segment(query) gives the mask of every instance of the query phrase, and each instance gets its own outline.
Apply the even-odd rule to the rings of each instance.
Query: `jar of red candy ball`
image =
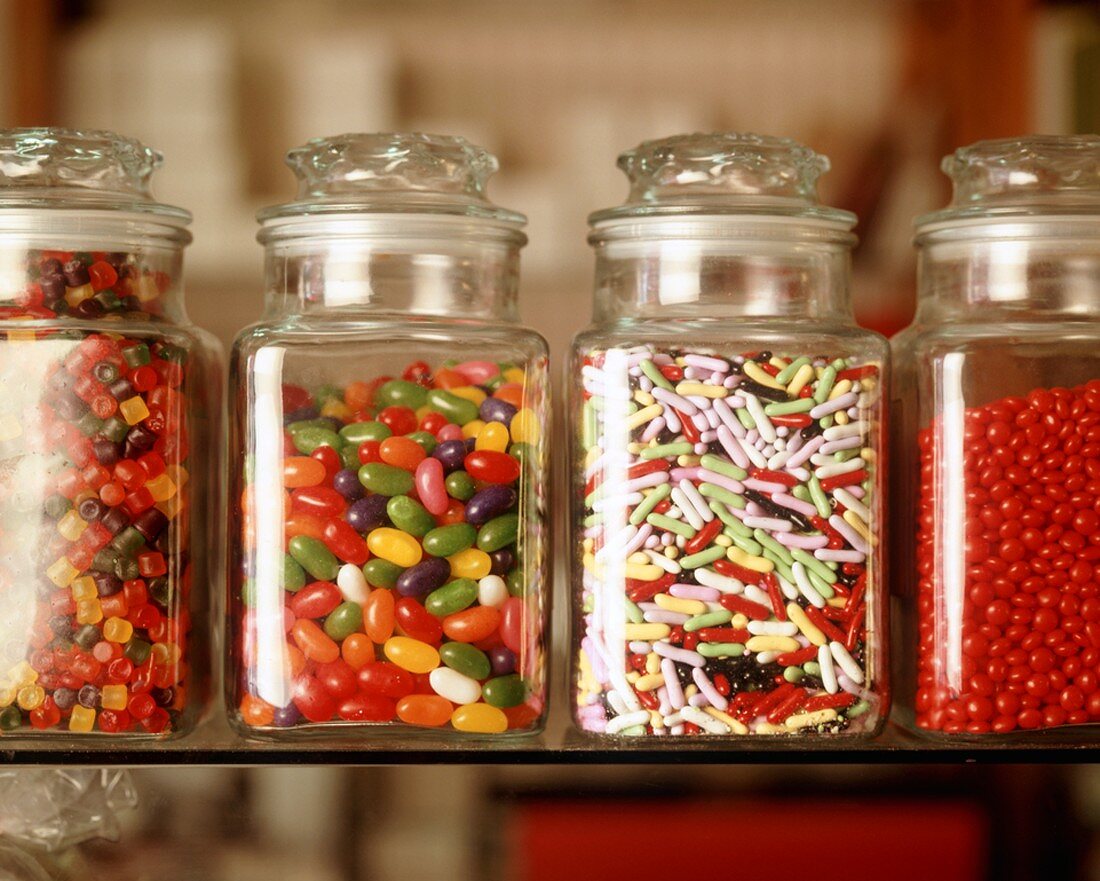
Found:
[[[644,144],[619,159],[632,184],[627,204],[590,217],[598,264],[593,325],[576,338],[566,386],[573,392],[572,522],[573,660],[571,695],[576,726],[588,735],[680,744],[689,738],[784,740],[868,737],[880,730],[889,708],[884,617],[883,393],[887,351],[883,338],[855,326],[847,288],[854,215],[820,204],[815,186],[828,160],[789,140],[738,134],[680,136]]]
[[[134,140],[103,132],[26,129],[0,132],[0,426],[0,731],[19,735],[58,732],[126,736],[167,736],[192,726],[207,686],[203,635],[204,593],[216,547],[209,541],[209,489],[221,383],[216,342],[189,325],[182,304],[181,265],[189,213],[153,201],[148,181],[162,157]]]
[[[299,177],[299,200],[260,213],[267,256],[267,318],[238,337],[234,359],[233,520],[236,556],[231,565],[228,703],[232,720],[244,733],[265,736],[433,732],[442,739],[474,735],[501,737],[538,731],[543,723],[547,682],[544,630],[548,610],[546,489],[547,347],[541,336],[517,324],[516,291],[524,217],[488,202],[484,184],[497,167],[494,156],[457,138],[411,134],[376,134],[318,139],[290,152],[287,162]]]
[[[915,322],[895,338],[898,472],[897,582],[905,612],[905,721],[919,732],[946,738],[992,735],[1076,737],[1100,720],[1100,138],[1048,138],[979,142],[946,158],[943,167],[955,186],[951,206],[919,220],[920,298]]]

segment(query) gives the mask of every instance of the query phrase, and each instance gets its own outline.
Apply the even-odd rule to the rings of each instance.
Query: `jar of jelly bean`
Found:
[[[1074,738],[1100,719],[1100,137],[1045,137],[981,142],[946,157],[942,167],[955,184],[951,206],[917,221],[921,297],[913,324],[896,337],[897,479],[896,583],[904,612],[904,723],[936,738]]]
[[[266,317],[238,338],[233,363],[232,515],[236,554],[231,564],[228,704],[235,726],[248,735],[432,733],[442,739],[475,735],[501,737],[540,730],[546,701],[545,623],[548,610],[546,489],[547,347],[540,335],[517,324],[518,257],[525,217],[488,202],[484,186],[498,165],[493,155],[458,138],[413,134],[356,134],[311,141],[287,155],[300,183],[297,201],[262,211],[260,239],[266,246]]]
[[[126,736],[167,736],[192,727],[208,685],[204,625],[206,589],[217,555],[207,514],[213,504],[221,378],[217,342],[189,324],[182,304],[181,265],[190,214],[152,200],[148,182],[162,157],[136,141],[109,133],[43,129],[0,130],[0,484],[0,731],[21,735],[60,732]]]
[[[883,591],[883,401],[887,351],[884,339],[855,325],[849,299],[849,257],[855,216],[820,203],[815,186],[828,160],[791,140],[743,134],[684,135],[642,144],[618,160],[631,182],[627,203],[589,218],[597,261],[594,324],[576,338],[566,386],[572,391],[572,586],[574,631],[571,691],[575,724],[588,735],[685,744],[684,737],[779,740],[868,737],[879,731],[889,707]]]

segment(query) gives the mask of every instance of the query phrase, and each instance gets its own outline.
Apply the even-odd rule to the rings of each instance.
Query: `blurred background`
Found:
[[[350,131],[410,129],[463,135],[497,153],[503,169],[489,191],[497,202],[530,215],[522,294],[523,318],[547,335],[557,356],[588,317],[592,266],[585,238],[587,212],[622,201],[626,188],[614,158],[641,140],[691,130],[736,129],[796,137],[834,160],[823,187],[826,200],[860,214],[855,286],[859,320],[888,334],[907,323],[914,301],[911,218],[944,203],[949,195],[937,166],[943,153],[981,137],[1100,131],[1100,8],[1096,3],[993,0],[407,0],[403,2],[254,0],[0,0],[0,124],[106,127],[141,138],[166,154],[154,186],[160,198],[196,212],[187,272],[188,310],[226,343],[261,311],[261,253],[254,240],[254,211],[294,193],[282,154],[308,138]],[[133,773],[140,805],[121,813],[120,843],[95,842],[33,859],[48,877],[220,881],[386,879],[602,879],[701,874],[714,879],[810,873],[818,881],[855,877],[957,881],[1100,878],[1100,771],[1084,766],[663,766],[145,769]],[[0,879],[36,877],[6,861],[0,837]]]

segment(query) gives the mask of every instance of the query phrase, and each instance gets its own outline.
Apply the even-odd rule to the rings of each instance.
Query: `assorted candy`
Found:
[[[1009,397],[964,410],[957,434],[939,420],[920,433],[921,489],[917,537],[919,650],[915,721],[922,728],[947,734],[1005,733],[1095,722],[1100,719],[1100,380],[1074,388],[1037,388],[1023,397]],[[958,472],[944,484],[949,451],[956,451]],[[946,520],[952,498],[960,507],[954,520]]]
[[[0,730],[33,729],[81,732],[160,734],[178,730],[187,701],[190,570],[188,523],[188,343],[153,323],[162,312],[171,277],[137,255],[40,251],[28,255],[27,284],[0,311],[0,476]]]
[[[398,379],[385,375],[339,388],[282,386],[284,448],[277,496],[252,467],[241,495],[245,577],[238,595],[235,668],[241,673],[237,706],[240,720],[256,729],[332,723],[392,723],[486,734],[539,727],[544,709],[542,435],[544,418],[540,381],[545,365],[530,369],[484,361],[465,361],[431,369],[424,361],[411,364]],[[259,549],[258,507],[282,504],[283,547]]]
[[[589,351],[582,363],[583,406],[579,428],[583,460],[581,543],[582,617],[575,669],[575,716],[582,730],[607,735],[824,735],[874,731],[884,711],[876,616],[879,590],[879,471],[876,455],[880,367],[843,358],[754,352],[727,358],[713,352],[642,347]]]

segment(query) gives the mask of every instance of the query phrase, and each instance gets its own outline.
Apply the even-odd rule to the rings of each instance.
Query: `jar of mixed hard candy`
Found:
[[[904,611],[905,720],[917,730],[944,737],[1015,735],[1041,731],[1044,737],[1068,736],[1072,727],[1100,721],[1100,137],[984,141],[950,155],[942,166],[955,185],[951,206],[918,221],[920,296],[916,319],[895,339],[899,520],[896,575]]]
[[[887,356],[884,339],[854,325],[847,288],[855,216],[820,204],[815,186],[828,160],[789,140],[738,134],[682,136],[644,144],[619,158],[632,186],[626,205],[592,215],[590,239],[598,255],[594,324],[576,338],[567,386],[573,390],[573,711],[580,730],[602,736],[679,739],[684,736],[800,738],[867,737],[879,730],[888,710],[883,554],[882,386]]]
[[[378,134],[319,139],[289,153],[288,162],[299,178],[299,200],[260,213],[268,279],[266,319],[239,336],[233,367],[232,509],[236,556],[231,562],[230,711],[239,729],[269,735],[422,728],[447,730],[447,736],[520,734],[541,729],[546,697],[544,630],[548,610],[546,489],[547,347],[541,336],[517,324],[516,295],[523,216],[490,204],[483,192],[497,160],[461,139],[413,134]]]
[[[208,525],[221,380],[216,342],[189,325],[182,305],[181,264],[189,213],[152,201],[148,180],[162,157],[135,141],[104,132],[29,129],[0,131],[0,536],[0,730],[16,733],[70,732],[125,736],[171,734],[191,726],[206,686],[202,640],[205,587],[216,552]]]

